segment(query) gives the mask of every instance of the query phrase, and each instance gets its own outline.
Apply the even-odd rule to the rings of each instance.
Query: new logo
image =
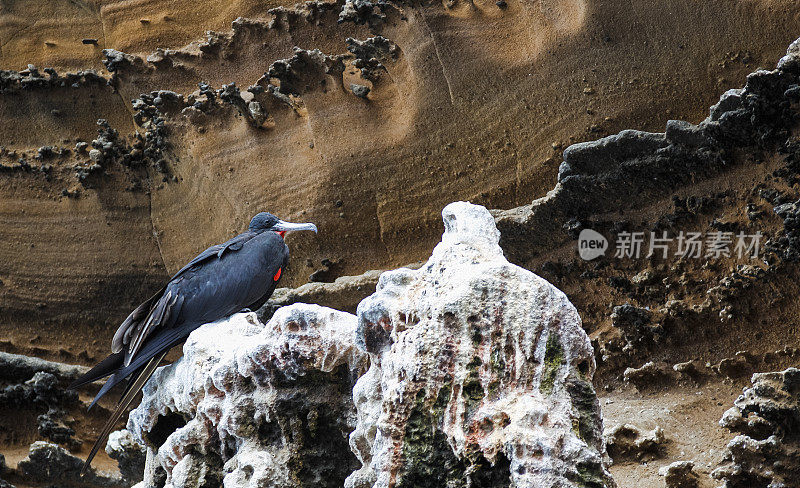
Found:
[[[609,246],[607,239],[602,234],[590,229],[584,229],[579,233],[578,244],[578,251],[581,258],[588,261],[604,255]]]

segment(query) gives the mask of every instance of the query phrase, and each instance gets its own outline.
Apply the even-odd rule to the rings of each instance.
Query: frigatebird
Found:
[[[285,232],[303,230],[317,231],[315,224],[286,222],[267,212],[261,212],[252,218],[248,230],[222,244],[212,246],[198,255],[176,273],[163,288],[136,308],[122,323],[114,335],[111,346],[112,354],[70,385],[69,390],[111,375],[88,408],[94,406],[110,389],[127,378],[127,387],[115,410],[105,424],[82,469],[81,475],[87,471],[92,460],[123,413],[172,347],[184,341],[192,331],[204,324],[215,321],[246,309],[253,310],[260,308],[273,293],[289,258],[289,251],[283,239]]]

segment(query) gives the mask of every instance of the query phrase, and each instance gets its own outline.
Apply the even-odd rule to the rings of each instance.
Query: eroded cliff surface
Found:
[[[104,340],[132,302],[144,299],[164,277],[203,248],[241,230],[251,215],[266,208],[285,217],[316,221],[322,230],[318,238],[297,237],[290,243],[297,259],[283,283],[297,287],[314,272],[322,281],[421,260],[436,241],[438,208],[462,198],[496,208],[512,208],[544,195],[552,185],[564,147],[625,128],[655,129],[669,117],[698,121],[715,97],[756,67],[773,65],[798,27],[798,8],[793,2],[651,2],[633,7],[617,3],[566,0],[539,4],[507,2],[390,3],[212,4],[106,2],[56,5],[52,11],[4,5],[0,66],[21,72],[4,73],[0,119],[3,152],[3,207],[7,211],[2,294],[12,316],[31,325],[7,347],[31,353],[32,327],[39,322],[85,328],[98,323],[94,336]],[[98,166],[76,143],[95,141],[97,119],[105,119],[127,146],[119,156]],[[47,66],[65,73],[94,68],[100,74],[77,77],[44,73]],[[65,295],[61,306],[41,307],[54,289]],[[46,224],[46,215],[54,222],[74,222],[74,232]],[[141,111],[164,124],[148,128]],[[195,109],[213,90],[216,103]],[[56,148],[37,159],[41,146]],[[63,360],[79,353],[78,349],[61,354]],[[155,92],[166,90],[178,94],[159,97]],[[119,276],[101,284],[100,276]]]
[[[731,434],[716,424],[754,373],[797,367],[797,153],[798,46],[769,72],[798,31],[798,6],[791,2],[649,2],[632,6],[615,2],[569,1],[528,4],[493,2],[432,4],[308,3],[297,7],[242,3],[190,8],[181,3],[56,4],[53,12],[4,3],[0,37],[0,93],[0,337],[0,350],[88,365],[105,353],[115,325],[195,253],[242,230],[253,213],[267,209],[287,218],[319,223],[320,235],[289,238],[295,260],[274,303],[310,300],[350,310],[376,287],[378,270],[416,262],[428,255],[439,234],[438,209],[462,198],[496,209],[502,247],[511,261],[540,274],[564,290],[579,310],[598,354],[597,385],[617,456],[611,470],[622,485],[658,486],[684,479],[703,487],[717,485],[708,475],[721,463]],[[577,235],[588,228],[612,237],[623,231],[763,233],[763,261],[724,256],[709,260],[609,259],[587,262],[575,256]],[[10,464],[54,456],[75,464],[53,445],[29,446],[32,441],[73,428],[78,438],[89,439],[103,415],[82,418],[79,404],[66,404],[69,414],[38,420],[50,408],[33,397],[21,421],[5,427],[3,450]],[[2,378],[2,385],[30,391],[34,372],[24,378]],[[759,472],[730,448],[729,462]],[[79,454],[81,444],[55,435]],[[718,470],[719,478],[735,484],[733,476]],[[778,428],[776,453],[785,438]]]

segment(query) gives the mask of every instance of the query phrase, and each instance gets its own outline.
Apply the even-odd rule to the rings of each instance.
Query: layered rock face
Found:
[[[297,304],[279,309],[265,326],[258,323],[256,314],[241,314],[194,331],[184,347],[184,356],[174,365],[158,370],[145,389],[142,404],[130,414],[128,428],[149,450],[143,486],[191,487],[212,486],[345,486],[351,488],[447,486],[458,487],[615,486],[606,469],[600,410],[591,382],[594,366],[593,352],[577,312],[562,292],[534,274],[507,262],[498,244],[499,234],[487,209],[459,201],[444,208],[445,234],[429,260],[419,270],[401,269],[382,274],[375,294],[360,303],[357,316],[313,305]]]
[[[627,381],[648,390],[676,383],[675,371],[694,382],[734,381],[731,399],[706,395],[695,413],[716,409],[708,417],[689,415],[694,425],[713,425],[752,372],[796,367],[799,239],[798,43],[774,71],[767,71],[798,32],[800,4],[794,0],[645,0],[631,4],[605,0],[396,2],[335,0],[294,6],[281,0],[230,2],[31,2],[4,3],[0,13],[0,69],[0,89],[0,350],[85,365],[100,359],[118,322],[196,252],[241,230],[256,210],[319,223],[320,235],[289,237],[294,259],[281,284],[289,286],[393,267],[426,258],[438,238],[440,205],[461,198],[508,210],[496,212],[507,258],[558,285],[578,308],[599,352],[595,386],[611,393],[628,367]],[[574,254],[576,234],[586,227],[610,236],[622,230],[761,232],[769,242],[766,267],[752,261],[581,260]],[[9,396],[0,445],[11,469],[3,477],[16,484],[17,465],[35,439],[58,442],[82,456],[104,414],[69,402],[66,415],[49,413],[50,405]],[[316,283],[275,295],[279,304],[308,301],[354,312],[359,301],[374,291],[380,270],[328,284]],[[719,447],[717,432],[699,443],[666,424],[666,456],[680,460]],[[626,480],[621,462],[614,473],[622,485],[661,486],[663,479],[644,481],[645,464]],[[2,379],[2,385],[32,391],[26,377]],[[717,459],[703,458],[693,469],[705,476]],[[660,132],[628,131],[590,143],[573,145],[629,128]],[[697,123],[724,92],[707,121],[695,125],[670,119]],[[627,413],[612,423],[636,424]],[[675,410],[682,431],[687,420]]]
[[[634,5],[603,0],[501,1],[394,2],[344,1],[308,2],[295,7],[293,1],[96,1],[89,4],[34,2],[5,6],[0,15],[0,69],[16,70],[0,75],[0,216],[3,247],[0,251],[0,332],[10,338],[3,350],[87,364],[99,358],[119,321],[196,253],[241,231],[253,214],[267,209],[285,218],[316,221],[321,231],[317,237],[291,237],[296,266],[286,272],[282,284],[298,287],[327,260],[337,266],[327,279],[407,264],[425,258],[438,238],[438,211],[451,200],[466,199],[505,209],[528,203],[550,190],[564,147],[629,128],[658,129],[668,117],[699,121],[710,102],[758,66],[770,66],[797,33],[799,7],[794,0],[709,0],[699,9],[693,1],[645,0]],[[151,152],[136,139],[148,132],[131,101],[149,97],[158,106],[164,129],[152,135],[167,147],[164,152]],[[94,124],[102,118],[120,135],[129,158],[91,158],[104,150]],[[179,111],[162,92],[178,94],[193,108]],[[345,63],[325,74],[315,60],[325,57]],[[396,49],[373,51],[377,37],[391,41]],[[26,342],[39,333],[44,351],[35,351]],[[61,352],[63,330],[75,331]],[[205,104],[208,92],[217,97],[218,104]],[[99,339],[84,358],[83,345]],[[370,89],[358,97],[350,85]],[[281,87],[279,98],[267,86]],[[309,56],[296,56],[295,46]]]
[[[796,40],[773,69],[751,72],[742,88],[727,91],[710,109],[708,117],[696,125],[671,119],[662,133],[626,130],[612,136],[567,147],[554,190],[527,206],[494,213],[502,234],[501,245],[510,260],[529,269],[541,270],[542,275],[565,290],[591,324],[587,332],[600,339],[601,370],[624,370],[668,357],[684,361],[699,354],[713,364],[727,358],[745,349],[763,354],[787,344],[780,325],[792,320],[797,312],[763,304],[765,295],[776,301],[786,297],[788,306],[794,308],[797,280],[795,267],[798,260],[797,193],[799,145],[797,140],[800,61],[800,40]],[[707,237],[717,231],[764,236],[758,259],[729,252],[718,259],[679,258],[675,241],[681,233],[698,232]],[[615,257],[614,238],[627,231],[672,237],[671,257],[648,256],[646,247],[637,259]],[[573,256],[580,231],[589,229],[611,237],[611,248],[604,258],[589,262]],[[724,376],[747,377],[754,370],[744,357],[719,365]],[[774,324],[761,333],[773,336],[768,344],[753,334],[753,324]],[[770,289],[780,282],[780,293]],[[564,257],[567,248],[572,259]]]

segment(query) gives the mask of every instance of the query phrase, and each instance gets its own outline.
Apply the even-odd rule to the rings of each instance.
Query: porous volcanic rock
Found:
[[[615,487],[606,469],[600,410],[591,382],[595,366],[592,349],[577,312],[562,292],[532,273],[507,262],[499,245],[499,233],[489,212],[483,207],[457,201],[442,211],[446,232],[426,264],[418,270],[400,269],[382,274],[375,293],[359,304],[358,342],[371,356],[370,370],[358,380],[353,393],[359,421],[349,443],[364,466],[347,478],[346,488],[469,486],[491,487],[580,486]]]
[[[286,288],[278,288],[267,303],[258,311],[260,318],[267,320],[280,307],[290,305],[294,303],[312,303],[352,313],[356,313],[358,304],[365,298],[375,292],[376,286],[383,271],[379,270],[370,270],[360,275],[352,276],[343,276],[330,283],[322,282],[311,282],[294,289]],[[419,262],[404,266],[413,269],[419,268],[423,263]]]
[[[41,372],[50,374],[62,381],[72,381],[76,379],[87,372],[88,368],[80,366],[48,361],[39,358],[15,354],[0,352],[0,380],[10,381],[15,380],[27,380],[33,377],[37,373]]]
[[[638,461],[661,457],[666,439],[662,428],[658,426],[646,433],[632,424],[620,424],[603,434],[608,452],[615,462],[634,459]]]
[[[259,314],[264,317],[270,316],[277,308],[299,302],[313,303],[349,312],[355,313],[359,302],[374,292],[379,278],[383,271],[379,270],[371,270],[357,276],[347,276],[339,277],[333,283],[315,282],[306,284],[294,289],[286,288],[277,288],[269,301],[259,310]]]
[[[136,440],[149,448],[142,487],[163,486],[158,479],[161,467],[166,472],[166,487],[235,486],[341,486],[345,478],[358,464],[348,447],[347,439],[355,424],[354,409],[350,392],[358,373],[366,367],[366,356],[355,347],[356,317],[350,314],[313,305],[297,304],[279,310],[266,326],[259,322],[255,313],[237,314],[228,319],[204,326],[192,333],[184,346],[182,358],[172,365],[159,369],[143,390],[143,402],[129,415],[128,428]]]
[[[400,269],[382,274],[375,293],[360,303],[357,316],[314,305],[296,304],[278,309],[265,326],[254,313],[240,314],[194,331],[185,344],[183,357],[172,366],[159,369],[145,387],[141,405],[129,415],[128,430],[149,449],[141,487],[260,486],[329,486],[333,487],[434,486],[582,486],[615,487],[607,468],[599,403],[590,382],[595,368],[592,349],[577,312],[562,292],[532,273],[507,262],[498,244],[499,233],[489,212],[482,207],[458,201],[444,208],[445,234],[428,261],[420,270]],[[161,469],[167,474],[165,482],[158,479]]]
[[[693,471],[694,463],[690,461],[676,461],[667,466],[659,469],[659,474],[665,476],[665,484],[666,488],[697,488],[699,485],[699,476]]]
[[[113,432],[109,436],[105,451],[113,459],[117,460],[121,474],[124,480],[130,483],[135,483],[142,480],[145,464],[146,452],[146,448],[134,439],[130,432],[125,429]]]
[[[674,383],[678,376],[677,372],[667,364],[662,362],[657,363],[650,361],[638,368],[627,368],[624,372],[624,382],[633,384],[639,391],[643,391],[657,387]]]
[[[19,462],[17,470],[24,480],[31,482],[47,483],[51,486],[68,487],[99,487],[120,488],[127,485],[119,478],[109,477],[102,473],[98,473],[94,468],[90,469],[84,477],[79,474],[83,464],[83,460],[71,454],[65,449],[55,444],[43,441],[37,441],[30,445],[28,456]]]
[[[720,421],[720,425],[738,434],[728,443],[725,455],[726,464],[712,472],[712,477],[724,481],[723,488],[748,488],[758,486],[790,487],[797,486],[800,479],[800,414],[800,369],[790,368],[780,372],[757,373],[752,376],[752,387],[745,389]]]
[[[0,385],[6,384],[0,391],[0,407],[7,421],[3,424],[2,433],[8,438],[25,435],[30,426],[13,420],[16,412],[36,413],[37,432],[39,436],[72,449],[79,447],[82,441],[74,436],[76,431],[62,422],[68,410],[78,405],[80,401],[75,391],[65,391],[56,374],[72,372],[67,365],[38,360],[25,361],[14,360],[6,363],[10,365],[7,372],[0,373]],[[29,366],[40,366],[44,369],[53,371],[56,375],[45,371],[39,371],[26,381],[7,381],[7,378],[19,377]],[[14,358],[15,354],[6,356]]]

